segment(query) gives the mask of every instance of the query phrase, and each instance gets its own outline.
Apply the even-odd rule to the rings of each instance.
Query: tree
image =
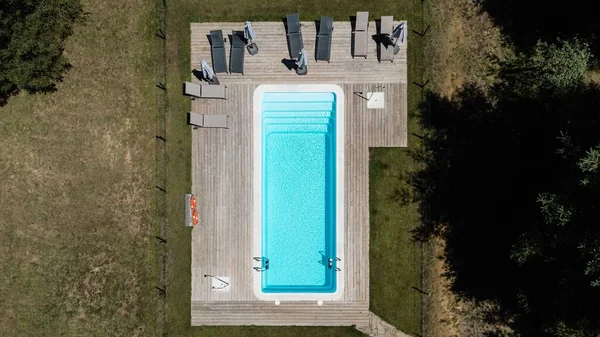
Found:
[[[581,277],[585,277],[589,279],[590,286],[600,287],[600,229],[595,228],[600,215],[600,144],[584,152],[573,144],[570,137],[563,133],[560,138],[564,146],[556,151],[571,167],[572,176],[563,176],[563,183],[556,192],[542,192],[538,198],[543,219],[552,229],[542,233],[525,233],[514,246],[512,258],[522,265],[535,258],[547,254],[544,247],[559,247],[564,244],[572,247],[561,247],[565,249],[579,250],[582,261]],[[574,158],[580,157],[575,161],[570,161]]]
[[[587,72],[589,62],[592,56],[588,44],[577,39],[571,40],[559,40],[554,45],[539,40],[528,53],[520,53],[503,63],[500,77],[504,84],[503,89],[507,87],[512,91],[519,91],[524,95],[533,95],[540,90],[548,90],[564,92],[582,84]]]
[[[7,98],[21,90],[25,90],[31,93],[42,93],[54,91],[56,87],[56,82],[62,80],[62,76],[70,67],[68,60],[63,56],[64,43],[67,37],[72,34],[74,25],[82,18],[83,10],[79,0],[2,0],[0,4],[0,104],[5,103]]]
[[[596,336],[600,334],[600,164],[600,89],[596,83],[585,84],[584,77],[590,56],[587,45],[576,40],[548,44],[540,42],[533,49],[503,63],[496,87],[485,93],[474,86],[466,85],[450,99],[429,93],[423,115],[432,117],[423,123],[428,135],[421,155],[428,167],[413,179],[428,207],[422,208],[424,219],[431,219],[426,230],[443,235],[446,242],[445,256],[453,289],[458,296],[484,301],[492,300],[500,306],[494,321],[508,322],[518,336]]]

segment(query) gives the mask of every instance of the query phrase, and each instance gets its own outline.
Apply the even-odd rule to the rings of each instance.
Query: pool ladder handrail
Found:
[[[265,271],[269,269],[269,259],[261,257],[254,257],[253,259],[256,261],[264,261],[264,262],[261,267],[253,267],[254,270],[260,272],[261,272]]]
[[[329,258],[328,261],[328,268],[331,269],[333,268],[333,258]],[[342,260],[338,257],[335,258],[336,262],[338,262]],[[336,266],[335,271],[338,272],[336,271],[341,271],[341,269],[340,268]]]

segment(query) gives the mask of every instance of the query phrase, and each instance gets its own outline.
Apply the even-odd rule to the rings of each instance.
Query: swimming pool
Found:
[[[253,239],[254,243],[253,278],[254,295],[263,300],[334,300],[340,298],[343,291],[344,177],[344,93],[338,85],[260,85],[254,93],[253,142],[254,165],[253,169],[254,215]]]

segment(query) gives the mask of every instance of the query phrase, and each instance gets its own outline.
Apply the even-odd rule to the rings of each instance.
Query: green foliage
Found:
[[[510,254],[511,259],[518,263],[519,265],[523,265],[534,258],[542,255],[542,246],[541,238],[539,233],[525,233],[520,235],[516,242],[513,246]]]
[[[525,95],[531,95],[541,90],[556,90],[562,92],[572,89],[581,84],[587,72],[589,62],[592,56],[588,44],[576,39],[571,40],[558,40],[555,44],[539,41],[528,53],[521,53],[508,60],[503,64],[500,76],[506,86],[512,91]]]
[[[600,246],[600,240],[594,240],[594,247],[592,248],[584,244],[581,248],[588,251],[586,252],[592,257],[587,261],[585,271],[585,275],[598,277],[590,282],[593,287],[600,287]]]
[[[600,163],[600,146],[587,150],[586,156],[581,159],[578,163],[579,169],[585,174],[581,181],[582,185],[598,184],[599,172],[598,168]]]
[[[539,195],[537,202],[541,204],[541,211],[547,223],[554,224],[562,226],[566,225],[571,219],[573,214],[573,210],[561,200],[559,196],[551,193],[544,192]]]
[[[83,11],[79,0],[2,0],[0,4],[0,103],[4,102],[11,95],[22,89],[32,93],[55,91],[56,82],[61,80],[64,73],[69,69],[70,65],[63,53],[65,39],[72,34],[74,24],[82,17]]]
[[[546,332],[554,336],[561,337],[585,337],[592,336],[583,329],[579,329],[571,327],[563,321],[559,321],[554,325],[546,330]]]

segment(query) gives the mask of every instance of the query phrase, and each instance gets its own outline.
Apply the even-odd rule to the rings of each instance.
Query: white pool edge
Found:
[[[343,296],[345,280],[345,208],[345,128],[344,91],[340,86],[331,84],[304,84],[260,85],[255,89],[253,99],[253,217],[252,239],[253,243],[253,257],[261,257],[262,210],[261,212],[262,190],[262,147],[261,98],[263,93],[268,92],[333,92],[336,96],[336,226],[336,256],[342,260],[337,262],[337,267],[341,269],[338,273],[336,279],[336,291],[332,293],[263,293],[261,285],[261,272],[252,270],[253,275],[252,279],[254,295],[260,300],[269,301],[333,301],[338,300]],[[261,262],[252,260],[252,267],[261,267]]]

